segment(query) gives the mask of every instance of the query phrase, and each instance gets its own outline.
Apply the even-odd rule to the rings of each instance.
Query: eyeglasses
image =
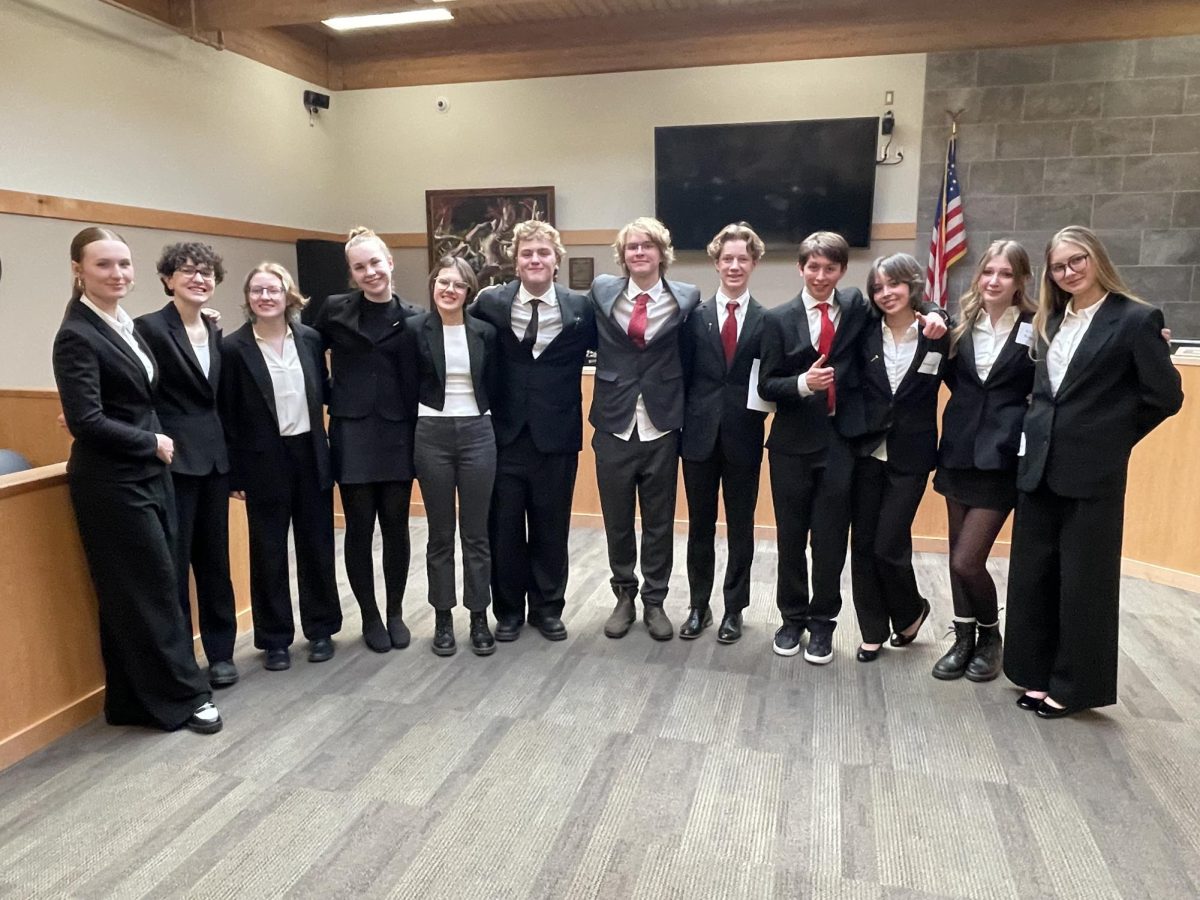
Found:
[[[1074,273],[1081,273],[1086,267],[1089,258],[1089,254],[1085,252],[1073,256],[1069,258],[1063,263],[1057,263],[1049,266],[1049,271],[1052,277],[1056,279],[1063,277],[1068,269]]]
[[[628,243],[625,247],[626,252],[649,252],[658,248],[654,242],[644,242],[642,243]]]
[[[457,292],[465,292],[469,289],[469,285],[465,282],[448,280],[448,279],[439,278],[435,280],[435,285],[441,289],[452,289]]]
[[[205,266],[184,265],[179,267],[175,270],[177,274],[182,275],[186,280],[190,280],[197,275],[206,281],[215,279],[215,273],[213,268]]]
[[[282,287],[265,287],[255,286],[248,289],[248,294],[252,296],[259,297],[266,296],[272,298],[278,298],[283,296],[285,292]]]

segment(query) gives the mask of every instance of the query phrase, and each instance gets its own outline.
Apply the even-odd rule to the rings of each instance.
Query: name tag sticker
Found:
[[[1026,436],[1024,432],[1021,432],[1018,453],[1019,457],[1026,455]]]
[[[926,354],[918,370],[920,374],[937,374],[942,358],[942,353],[930,351]]]
[[[1017,333],[1014,339],[1016,343],[1020,344],[1027,347],[1031,345],[1033,337],[1033,325],[1027,322],[1019,324]]]

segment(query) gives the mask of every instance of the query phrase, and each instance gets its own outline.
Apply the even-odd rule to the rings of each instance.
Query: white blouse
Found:
[[[422,404],[418,405],[418,415],[432,417],[456,417],[479,416],[480,410],[475,397],[465,325],[443,325],[443,334],[446,378],[443,409],[437,410]]]
[[[304,375],[292,330],[288,328],[284,341],[282,354],[277,353],[270,343],[255,333],[255,339],[266,364],[272,383],[279,429],[281,436],[290,436],[308,433],[311,429]]]

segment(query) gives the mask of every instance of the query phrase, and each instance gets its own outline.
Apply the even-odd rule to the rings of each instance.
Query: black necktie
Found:
[[[531,316],[530,321],[526,329],[521,343],[525,347],[532,353],[536,341],[539,321],[538,307],[542,301],[538,298],[530,298],[531,312]]]

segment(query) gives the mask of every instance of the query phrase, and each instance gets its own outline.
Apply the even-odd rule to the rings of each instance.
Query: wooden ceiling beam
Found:
[[[196,27],[206,30],[232,30],[318,23],[331,17],[406,11],[443,6],[450,10],[484,6],[492,8],[507,5],[528,5],[529,0],[457,0],[438,4],[430,0],[273,0],[269,2],[249,2],[245,0],[195,0]],[[171,0],[171,14],[175,25],[190,28],[192,21],[192,0]]]

